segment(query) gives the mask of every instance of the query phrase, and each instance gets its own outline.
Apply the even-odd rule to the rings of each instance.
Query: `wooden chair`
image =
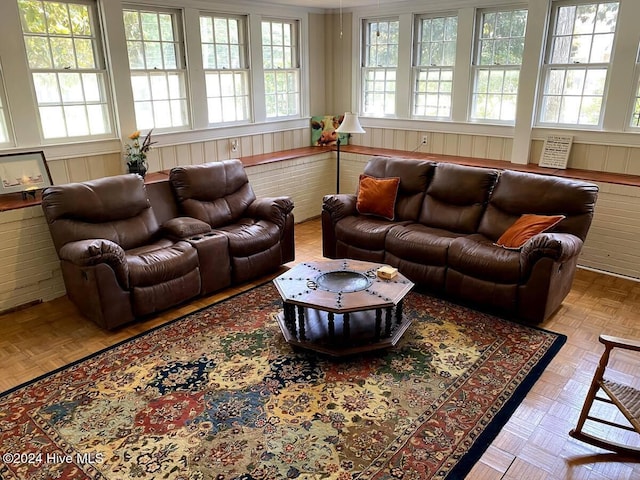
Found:
[[[604,376],[612,350],[616,348],[632,351],[640,351],[640,341],[636,341],[607,335],[600,335],[599,340],[606,348],[602,355],[583,406],[576,428],[569,432],[570,436],[577,439],[606,450],[633,457],[640,458],[640,448],[625,445],[601,438],[583,431],[584,424],[588,420],[614,427],[635,432],[640,434],[640,391],[630,386],[618,383],[605,379]],[[594,400],[615,405],[628,420],[631,425],[624,425],[594,416],[590,413]],[[600,390],[605,393],[606,397],[596,395]]]

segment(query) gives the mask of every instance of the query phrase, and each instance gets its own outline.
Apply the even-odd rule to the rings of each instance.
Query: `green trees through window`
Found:
[[[36,95],[43,138],[59,138],[109,134],[113,131],[107,89],[107,76],[102,55],[99,31],[96,19],[95,5],[87,2],[58,2],[38,0],[18,0],[27,58]]]

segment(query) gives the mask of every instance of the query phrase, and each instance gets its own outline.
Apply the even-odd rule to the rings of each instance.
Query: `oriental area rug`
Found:
[[[563,336],[493,317],[412,291],[405,299],[405,315],[414,321],[394,348],[338,359],[292,348],[284,340],[275,318],[282,305],[274,285],[266,284],[176,320],[2,394],[0,398],[0,477],[4,479],[168,479],[199,480],[340,479],[463,479],[565,341]]]

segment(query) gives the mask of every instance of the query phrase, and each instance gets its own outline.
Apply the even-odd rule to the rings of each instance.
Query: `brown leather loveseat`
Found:
[[[400,178],[393,220],[359,213],[356,194],[329,195],[324,198],[322,216],[323,254],[331,258],[350,258],[386,263],[396,267],[414,282],[435,292],[494,310],[521,320],[539,323],[554,313],[570,290],[580,252],[592,220],[598,189],[594,184],[565,178],[506,170],[502,171],[454,164],[381,157],[373,157],[366,166],[363,174],[376,178]],[[536,234],[519,248],[506,248],[495,244],[520,217],[528,214],[551,216],[564,215],[563,219],[542,233]]]
[[[130,174],[50,187],[43,192],[42,206],[60,262],[67,294],[83,314],[101,326],[110,329],[185,301],[265,274],[294,259],[292,200],[288,197],[256,198],[240,161],[231,160],[188,167],[177,167],[170,173],[170,180],[146,185],[140,176]],[[196,218],[201,211],[215,212],[208,218]],[[193,208],[190,202],[197,202],[199,208]]]

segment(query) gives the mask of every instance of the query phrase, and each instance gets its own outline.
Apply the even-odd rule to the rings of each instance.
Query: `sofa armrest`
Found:
[[[544,257],[550,258],[556,262],[563,263],[579,254],[583,245],[583,241],[578,237],[574,235],[566,233],[541,233],[531,238],[523,247],[521,253],[521,264],[524,271],[529,271],[535,262]]]
[[[61,260],[70,262],[79,267],[85,267],[94,266],[102,263],[107,265],[112,268],[120,284],[125,289],[129,287],[129,274],[125,251],[118,244],[106,239],[88,239],[71,242],[63,245],[59,252],[59,256]]]
[[[294,205],[290,197],[286,196],[279,197],[263,197],[255,199],[248,207],[244,216],[251,218],[257,218],[269,221],[277,225],[282,230],[286,223],[287,216],[292,212]]]
[[[323,212],[326,212],[334,223],[347,216],[357,214],[356,203],[356,194],[332,194],[324,196],[323,201]]]
[[[164,233],[169,237],[175,240],[180,240],[189,238],[195,235],[199,235],[210,232],[211,228],[209,224],[203,221],[189,217],[177,217],[169,220],[162,225]]]

